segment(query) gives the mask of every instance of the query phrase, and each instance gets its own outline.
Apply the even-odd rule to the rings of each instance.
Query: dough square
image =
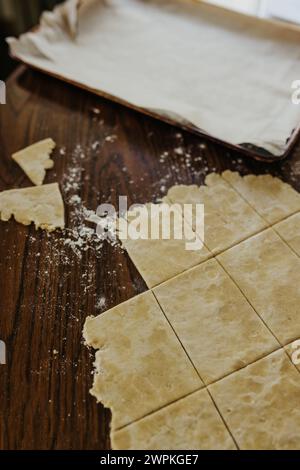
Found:
[[[233,246],[252,235],[261,231],[266,228],[267,224],[221,176],[216,174],[210,174],[205,181],[206,186],[187,186],[181,185],[172,187],[169,191],[167,196],[172,203],[189,204],[204,204],[205,212],[205,236],[204,241],[209,250],[217,254]],[[193,228],[197,230],[194,221]]]
[[[238,173],[227,170],[221,176],[232,185],[251,205],[269,224],[273,224],[300,210],[300,194],[288,184],[275,177],[269,175],[249,175],[242,177]]]
[[[216,260],[210,260],[192,269],[154,289],[155,294],[164,312],[197,369],[203,381],[207,384],[211,383],[275,350],[280,346],[233,282]]]
[[[122,240],[122,244],[125,249],[149,288],[151,288],[165,281],[210,258],[212,255],[203,244],[194,232],[193,237],[198,239],[202,246],[201,249],[193,250],[187,250],[188,239],[175,239],[174,234],[171,227],[171,235],[170,239],[151,239],[150,234],[148,239],[130,239]],[[161,216],[154,214],[150,215],[152,211],[148,210],[148,215],[140,218],[141,222],[147,220],[150,232],[151,223],[158,223],[161,231],[163,221],[168,222],[167,216],[164,212]],[[150,206],[159,207],[159,205],[151,204],[145,205],[149,210]],[[182,223],[183,227],[183,220],[181,216]]]
[[[294,215],[279,223],[274,226],[275,231],[280,235],[282,239],[284,239],[289,246],[300,256],[300,212]]]
[[[107,407],[112,410],[112,430],[118,429],[204,386],[160,308],[152,292],[148,291],[94,318],[90,317],[86,320],[84,331],[84,337],[88,345],[99,350],[96,354],[96,372],[91,393]]]
[[[300,259],[280,238],[271,228],[245,241],[237,246],[218,256],[218,259],[242,291],[258,314],[259,314],[283,346],[300,336],[300,317],[299,313],[300,299]]]
[[[236,446],[230,434],[220,416],[211,398],[206,390],[201,390],[190,395],[138,421],[119,431],[112,434],[112,447],[116,450],[196,450],[235,450]]]
[[[212,385],[209,388],[215,402],[238,445],[243,450],[287,450],[300,449],[300,409],[299,405],[300,389],[300,375],[287,356],[285,352],[281,349],[251,365]]]

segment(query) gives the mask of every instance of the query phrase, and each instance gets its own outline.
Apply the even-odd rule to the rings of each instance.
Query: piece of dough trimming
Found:
[[[4,191],[0,193],[0,215],[2,221],[8,221],[13,215],[16,221],[24,225],[29,225],[34,222],[36,229],[40,228],[51,232],[57,228],[64,228],[64,206],[58,183],[55,183],[47,185],[18,189]]]
[[[283,350],[281,349],[251,365],[214,384],[209,387],[216,404],[241,450],[292,450],[300,448],[300,409],[299,405],[300,389],[300,375]]]
[[[84,329],[84,337],[88,345],[98,350],[95,363],[96,369],[93,386],[91,393],[107,407],[112,410],[112,430],[118,429],[202,387],[203,384],[160,308],[152,292],[148,291],[94,318],[87,318]]]
[[[51,152],[53,151],[56,145],[54,141],[50,138],[43,140],[13,154],[12,157],[14,161],[16,161],[26,174],[31,181],[36,185],[42,185],[46,174],[46,170],[53,168],[54,164],[53,160],[50,157]]]
[[[203,381],[207,384],[217,380],[277,349],[280,345],[266,327],[234,283],[216,260],[210,260],[186,272],[154,289],[155,294],[164,312],[197,369]]]
[[[280,238],[271,227],[270,228],[220,255],[218,259],[226,270],[230,274],[256,311],[283,345],[287,344],[300,336],[300,317],[299,313],[300,299],[300,259]]]
[[[162,409],[123,429],[112,434],[112,447],[116,450],[191,450],[195,449],[200,450],[235,450],[236,447],[213,402],[206,390],[200,390]]]
[[[239,173],[228,171],[223,172],[222,177],[232,185],[269,224],[273,224],[300,210],[300,194],[288,184],[271,175],[249,175],[242,177]]]

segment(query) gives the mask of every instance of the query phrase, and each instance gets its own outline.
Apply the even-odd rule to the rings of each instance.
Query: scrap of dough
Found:
[[[275,230],[286,243],[300,256],[300,213],[298,213],[275,225],[274,228]]]
[[[300,388],[300,375],[283,350],[279,350],[251,365],[214,384],[209,387],[216,404],[241,450],[291,450],[300,448],[300,410],[299,406]]]
[[[15,160],[23,170],[31,181],[36,185],[42,185],[46,174],[46,170],[53,168],[54,164],[53,160],[50,159],[50,155],[56,145],[54,141],[50,138],[36,143],[12,155],[13,160]]]
[[[112,410],[112,431],[122,427],[198,389],[203,388],[203,384],[162,312],[152,292],[146,292],[110,310],[95,318],[87,318],[84,329],[84,337],[88,345],[99,350],[96,355],[96,372],[93,386],[91,393],[107,407]]]
[[[196,250],[186,250],[187,239],[175,239],[173,231],[171,229],[171,238],[168,240],[160,239],[152,239],[149,232],[149,239],[142,239],[136,240],[128,238],[121,241],[124,247],[149,288],[151,288],[161,283],[206,260],[212,256],[194,232],[194,237],[199,239],[202,247]],[[169,218],[166,213],[162,213],[162,217],[157,213],[151,215],[151,208],[158,208],[162,206],[156,204],[146,204],[145,206],[148,210],[146,215],[140,218],[141,222],[147,222],[150,230],[151,223],[158,223],[161,231],[162,221],[169,223]],[[125,217],[129,221],[128,213]],[[181,214],[179,219],[183,220]]]
[[[288,184],[275,177],[269,175],[249,175],[242,177],[238,173],[227,170],[221,176],[235,188],[268,223],[273,224],[294,213],[300,210],[300,194]]]
[[[299,313],[300,299],[300,259],[280,238],[274,231],[270,228],[222,254],[217,257],[226,270],[230,274],[256,311],[283,345],[287,344],[300,336],[300,317]]]
[[[58,228],[64,228],[64,206],[58,183],[20,189],[16,189],[4,191],[0,193],[0,213],[2,221],[8,221],[13,215],[16,221],[24,225],[29,225],[34,222],[36,229],[41,228],[50,232]]]
[[[201,265],[157,287],[154,292],[164,312],[197,369],[203,381],[207,384],[217,380],[279,348],[280,344],[275,339],[246,300],[234,283],[220,265],[214,260],[209,260]]]
[[[262,230],[267,226],[265,222],[237,193],[221,176],[213,173],[208,176],[205,181],[206,185],[198,187],[196,185],[188,186],[181,185],[172,187],[168,193],[168,198],[174,203],[187,204],[204,204],[205,214],[205,237],[204,241],[209,250],[216,254],[229,248],[252,235]],[[197,230],[194,222],[193,229]]]
[[[200,450],[237,450],[234,442],[216,409],[211,398],[206,390],[202,390],[192,394],[137,422],[119,431],[112,434],[112,447],[116,450],[191,450],[195,449]]]

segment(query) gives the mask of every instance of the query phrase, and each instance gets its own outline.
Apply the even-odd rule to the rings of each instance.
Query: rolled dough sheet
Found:
[[[244,450],[291,450],[300,448],[300,410],[299,406],[300,386],[300,375],[283,350],[279,350],[255,363],[212,385],[209,388],[215,401],[239,447]]]
[[[222,175],[224,179],[230,183],[266,221],[270,224],[276,223],[300,210],[300,194],[296,191],[288,184],[270,175],[249,175],[242,177],[237,172],[225,171]]]
[[[299,287],[300,283],[300,259],[280,238],[272,229],[268,229],[262,233],[251,238],[237,246],[219,255],[218,259],[226,270],[230,274],[256,311],[284,346],[300,336],[300,317],[299,313],[300,297]]]
[[[179,240],[175,239],[175,233],[171,226],[171,238],[168,240],[161,239],[157,240],[150,239],[150,230],[151,224],[157,223],[161,230],[163,221],[168,223],[169,217],[166,213],[162,213],[162,216],[156,213],[151,218],[151,207],[159,207],[159,205],[147,204],[148,212],[140,218],[141,223],[148,223],[149,232],[149,240],[136,240],[128,238],[122,241],[123,246],[126,250],[149,288],[153,287],[208,259],[212,255],[204,245],[196,251],[186,250],[186,244],[190,241],[186,239]],[[195,232],[192,237],[198,238]],[[183,221],[179,225],[183,226]],[[131,222],[134,218],[135,217],[131,217]],[[180,217],[181,222],[183,217]]]
[[[236,286],[216,260],[210,260],[157,287],[154,292],[162,308],[197,369],[201,377],[206,384],[219,379],[273,351],[279,348],[279,344],[268,330]]]
[[[39,28],[16,39],[9,39],[12,54],[28,64],[97,92],[108,95],[131,105],[175,120],[232,144],[250,143],[268,150],[274,155],[282,155],[293,130],[299,125],[300,107],[292,104],[292,82],[300,76],[300,34],[299,29],[284,25],[280,26],[190,0],[154,0],[150,1],[134,0],[68,0],[51,13],[44,13]]]
[[[212,231],[229,234],[226,243],[235,245],[214,259],[196,261],[198,265],[183,272],[165,272],[163,266],[179,254],[184,256],[176,244],[170,250],[157,248],[159,256],[152,245],[148,247],[140,258],[136,258],[136,264],[145,262],[143,276],[147,271],[163,271],[163,276],[151,282],[147,279],[150,286],[163,282],[151,291],[135,298],[96,318],[87,320],[84,333],[87,343],[97,349],[96,364],[97,371],[92,393],[113,411],[113,446],[117,449],[151,448],[155,449],[200,448],[231,448],[232,442],[224,431],[215,424],[210,400],[206,401],[203,379],[217,400],[217,406],[240,448],[299,448],[300,422],[298,405],[300,373],[283,351],[271,353],[283,344],[290,355],[291,342],[300,337],[299,304],[300,259],[272,228],[265,228],[270,222],[262,212],[252,206],[221,177],[214,174],[206,178],[206,187],[200,189],[196,186],[171,188],[170,194],[181,203],[206,202],[206,223]],[[278,192],[266,188],[271,200],[279,196],[280,217],[297,208],[297,198],[294,192],[280,182],[275,182]],[[281,228],[291,220],[293,216],[277,225]],[[132,244],[132,259],[139,249]],[[262,195],[264,184],[260,183],[257,190]],[[251,189],[250,195],[259,201],[259,196],[255,197],[255,189]],[[249,223],[249,216],[259,234],[253,234],[253,224]],[[198,397],[206,402],[200,407]],[[242,229],[243,233],[244,242],[239,236]],[[231,231],[222,230],[229,225]]]
[[[51,232],[57,228],[64,228],[64,206],[58,183],[56,183],[45,185],[20,189],[16,189],[4,191],[0,193],[0,213],[2,221],[8,221],[13,215],[16,221],[24,225],[30,225],[33,221],[36,229],[40,228]]]
[[[210,174],[206,179],[206,185],[198,187],[196,185],[188,186],[180,185],[171,187],[167,196],[172,203],[189,204],[204,204],[205,212],[205,236],[204,241],[209,250],[216,254],[233,246],[239,242],[266,228],[266,223],[237,193],[220,175],[214,174]],[[196,228],[194,223],[194,230]]]
[[[296,252],[299,257],[300,255],[300,213],[298,213],[275,225],[274,228],[275,230],[286,243]]]
[[[31,181],[36,185],[42,185],[46,174],[46,170],[53,168],[54,164],[53,160],[51,160],[50,155],[56,145],[54,141],[50,138],[34,144],[12,155],[13,160],[15,160],[23,170]]]
[[[87,344],[98,350],[96,357],[96,372],[93,386],[91,393],[107,407],[112,410],[112,430],[122,427],[198,389],[202,388],[203,384],[162,312],[152,292],[146,292],[114,308],[95,318],[90,317],[86,320],[84,335]]]
[[[236,447],[233,440],[225,426],[210,397],[206,390],[202,390],[192,394],[137,422],[119,431],[112,434],[112,445],[114,450],[190,450],[194,449],[203,450],[235,450]]]

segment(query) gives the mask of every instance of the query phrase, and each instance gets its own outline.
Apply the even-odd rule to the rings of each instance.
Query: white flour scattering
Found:
[[[49,238],[53,245],[52,253],[56,251],[61,263],[69,265],[74,262],[74,254],[76,259],[82,259],[84,253],[91,250],[96,258],[101,257],[101,249],[105,240],[114,245],[118,241],[114,241],[112,236],[108,237],[107,232],[113,233],[113,222],[104,217],[99,220],[94,211],[87,208],[82,199],[81,194],[82,187],[85,177],[85,163],[90,151],[94,149],[95,143],[85,152],[80,145],[77,145],[68,158],[68,164],[61,184],[67,217],[67,227],[61,232],[59,236]],[[97,223],[101,224],[103,231],[96,233]],[[59,152],[63,155],[67,153],[66,149],[62,147]],[[99,194],[96,195],[98,200]]]
[[[169,153],[170,152],[166,151],[162,153],[159,160],[161,162],[159,163],[164,163],[169,155]]]
[[[106,306],[106,298],[103,296],[101,296],[97,301],[95,306],[96,308],[96,310],[100,310],[102,311]]]
[[[64,175],[62,183],[65,200],[70,198],[78,193],[81,188],[83,174],[84,170],[83,163],[85,159],[85,154],[81,146],[77,145],[71,155],[70,161],[69,161],[67,169]],[[67,151],[64,149],[65,153]],[[68,200],[64,202],[69,202]]]
[[[103,217],[99,217],[95,212],[91,211],[86,211],[85,215],[87,216],[85,220],[91,223],[95,224],[97,237],[100,242],[106,240],[113,246],[120,245],[116,232],[116,219],[108,215],[104,215]]]
[[[114,246],[115,242],[105,241],[106,237],[104,230],[102,238],[97,235],[95,222],[98,222],[95,212],[87,208],[82,196],[84,183],[86,179],[85,168],[93,153],[90,145],[84,151],[79,145],[71,152],[66,149],[62,150],[67,154],[67,164],[61,184],[67,219],[65,229],[54,233],[40,232],[38,237],[36,233],[29,236],[29,253],[32,253],[32,263],[38,263],[39,280],[42,284],[51,285],[57,282],[60,294],[56,299],[56,308],[67,315],[69,329],[75,327],[86,315],[87,307],[93,311],[102,311],[110,300],[109,295],[105,296],[97,290],[97,280],[101,273],[101,265],[105,260],[103,256],[105,244],[107,253],[107,244]],[[58,372],[63,374],[63,367],[67,366],[68,358],[62,357],[63,344],[57,347],[60,366]],[[117,272],[106,272],[106,278],[110,283],[114,282],[118,285],[117,277],[122,271],[122,265]],[[100,193],[97,188],[93,188],[96,192],[95,200],[100,201]],[[45,304],[47,302],[47,289],[42,293]],[[103,217],[100,222],[104,227],[107,217]],[[111,221],[106,221],[110,231]],[[54,321],[56,313],[54,309],[52,313]],[[42,310],[39,319],[44,319]],[[74,298],[74,287],[78,299]],[[117,250],[122,250],[118,243]],[[67,341],[68,335],[61,342]],[[17,254],[13,252],[14,259]]]
[[[71,248],[77,257],[81,258],[83,253],[91,249],[96,256],[100,256],[101,249],[105,239],[113,245],[117,243],[112,236],[108,237],[107,232],[111,235],[113,235],[114,226],[114,222],[107,217],[100,218],[96,216],[95,211],[88,209],[84,204],[80,195],[80,192],[83,181],[84,173],[84,162],[87,157],[80,146],[77,146],[72,154],[71,161],[65,175],[63,182],[63,187],[64,199],[69,211],[69,228],[65,230],[65,234],[64,245]],[[95,230],[99,224],[104,229],[100,232]],[[90,148],[94,151],[95,144],[94,142]]]
[[[208,173],[216,171],[216,169],[208,167],[206,156],[207,145],[203,142],[199,142],[186,145],[184,142],[184,138],[182,132],[176,132],[173,136],[173,145],[170,150],[170,143],[168,143],[168,150],[163,151],[159,157],[159,163],[165,166],[164,176],[152,185],[153,189],[157,191],[156,198],[158,200],[165,195],[167,188],[175,184],[186,184],[186,174],[189,172],[194,181],[202,181]]]
[[[111,135],[107,135],[101,140],[98,139],[94,141],[91,145],[91,149],[94,151],[98,151],[102,149],[105,144],[111,144],[117,141],[117,135],[113,134]]]
[[[85,206],[80,195],[80,191],[82,186],[84,174],[84,163],[86,156],[81,147],[77,145],[71,155],[70,162],[64,176],[62,186],[66,207],[68,210],[68,227],[64,231],[64,237],[63,242],[65,246],[71,248],[75,255],[80,259],[83,253],[90,249],[97,253],[101,249],[103,241],[98,238],[94,228],[87,226],[86,219],[90,216],[90,212]]]

